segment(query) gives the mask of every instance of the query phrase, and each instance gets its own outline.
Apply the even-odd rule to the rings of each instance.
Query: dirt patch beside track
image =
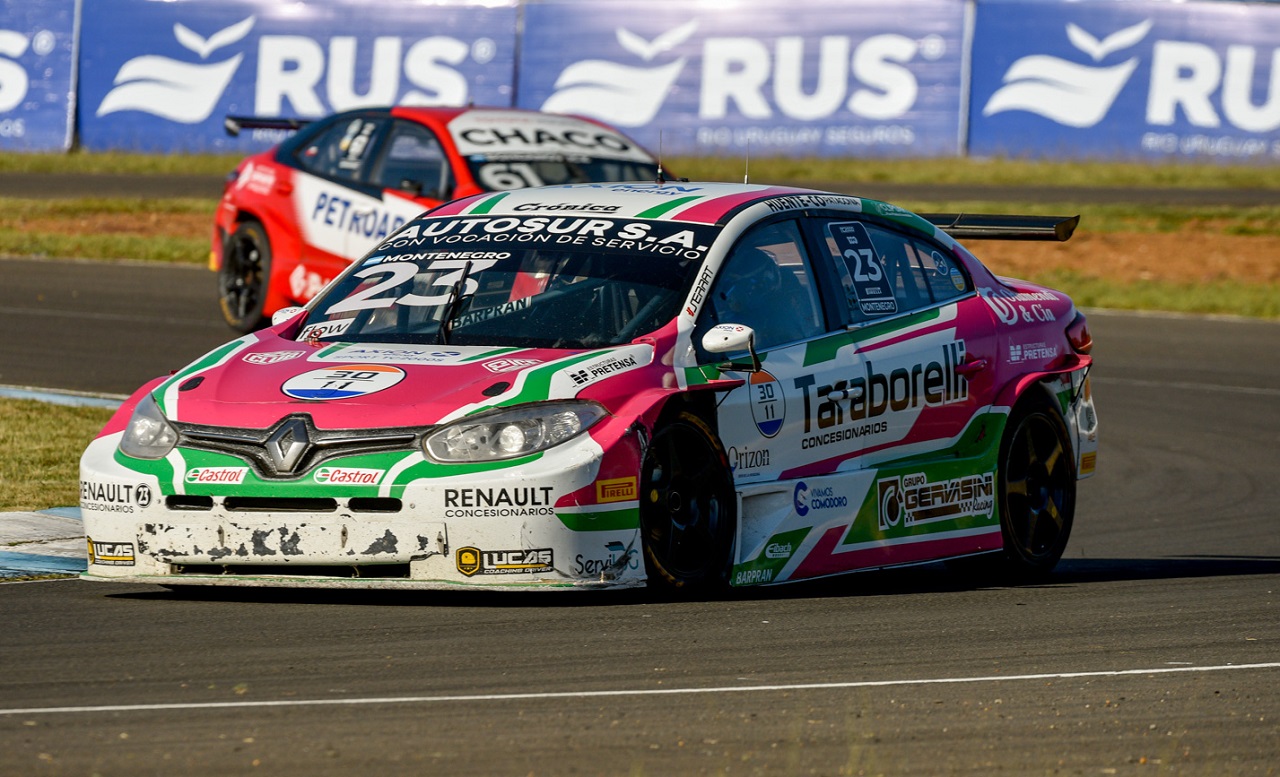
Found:
[[[92,235],[133,235],[141,237],[161,237],[186,238],[211,234],[213,223],[211,216],[203,214],[164,214],[140,211],[131,213],[95,213],[78,217],[56,216],[40,217],[26,216],[10,222],[8,228],[24,233],[35,234]]]

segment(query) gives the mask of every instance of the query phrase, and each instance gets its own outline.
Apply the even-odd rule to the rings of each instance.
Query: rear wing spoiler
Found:
[[[236,137],[244,129],[298,130],[312,122],[307,119],[285,118],[272,117],[274,118],[227,115],[224,120],[224,129],[229,136]]]
[[[1080,217],[1011,215],[948,213],[919,214],[929,222],[956,238],[1007,240],[1027,240],[1064,241],[1069,239],[1078,225]]]

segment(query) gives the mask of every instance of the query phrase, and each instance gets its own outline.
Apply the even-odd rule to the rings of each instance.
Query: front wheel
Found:
[[[237,332],[247,333],[255,330],[267,323],[264,309],[271,268],[271,248],[264,227],[256,221],[246,221],[237,226],[224,245],[222,264],[218,274],[218,287],[220,307],[228,325]]]
[[[1076,493],[1075,460],[1067,429],[1060,412],[1048,398],[1033,394],[1025,397],[1014,407],[1001,445],[998,477],[1000,514],[1004,548],[1003,557],[1008,571],[1016,578],[1033,579],[1045,576],[1055,567],[1063,554],[1072,528]]]
[[[683,412],[658,429],[647,450],[642,467],[640,497],[640,518],[646,564],[651,585],[672,590],[710,591],[721,588],[727,583],[735,524],[736,496],[726,454],[717,438],[700,418],[688,412]]]

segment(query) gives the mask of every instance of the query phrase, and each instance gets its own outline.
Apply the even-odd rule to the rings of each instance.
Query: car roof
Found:
[[[888,203],[842,194],[782,186],[715,182],[655,181],[650,182],[588,183],[533,188],[483,194],[446,204],[430,212],[431,216],[473,214],[626,217],[714,224],[722,224],[746,208],[763,203],[773,212],[825,209],[868,213],[889,218],[928,234],[934,234],[934,227],[916,215]]]
[[[524,157],[550,154],[645,163],[656,162],[653,155],[619,130],[589,117],[504,107],[415,107],[397,106],[389,109],[392,116],[428,126],[438,133],[449,136],[458,153],[463,156],[493,161],[506,156]]]

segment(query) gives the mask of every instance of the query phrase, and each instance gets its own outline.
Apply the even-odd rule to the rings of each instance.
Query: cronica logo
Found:
[[[115,78],[116,87],[109,92],[98,108],[97,115],[102,116],[122,110],[136,110],[154,114],[178,123],[195,124],[208,119],[229,84],[244,56],[241,52],[226,60],[204,64],[195,64],[157,55],[143,55],[129,60],[122,65]],[[242,40],[254,26],[255,17],[251,16],[205,38],[179,22],[175,23],[173,30],[178,43],[205,60],[215,51]]]
[[[1063,125],[1078,128],[1093,127],[1103,119],[1138,65],[1138,56],[1112,66],[1089,66],[1046,55],[1031,55],[1015,61],[1004,75],[1005,86],[994,93],[983,110],[984,117],[1011,110],[1023,110],[1043,116]],[[1139,43],[1152,28],[1152,20],[1147,20],[1112,34],[1100,40],[1073,23],[1066,25],[1067,37],[1074,46],[1098,63],[1111,54]]]
[[[666,64],[650,66],[630,66],[602,60],[584,60],[568,65],[556,80],[554,93],[542,105],[543,111],[589,115],[625,127],[645,126],[655,117],[687,61],[684,56]],[[618,42],[623,48],[648,63],[686,41],[696,30],[698,25],[696,19],[663,33],[649,41],[621,27],[615,31]]]

